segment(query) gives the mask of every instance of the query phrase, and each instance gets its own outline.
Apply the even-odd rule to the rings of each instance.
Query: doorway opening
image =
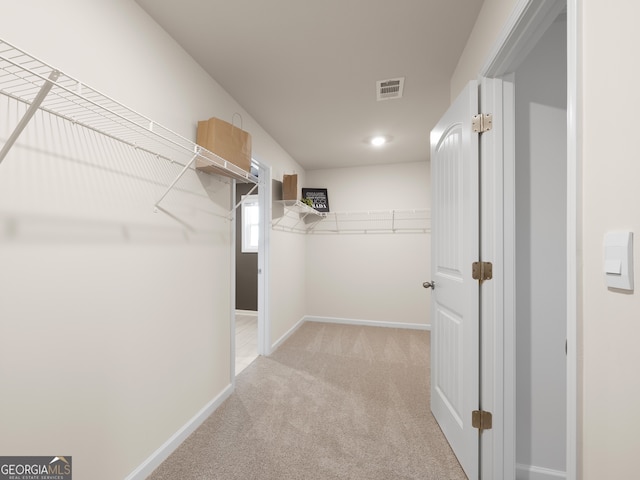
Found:
[[[234,278],[235,276],[234,320],[232,334],[233,340],[232,359],[236,376],[249,366],[259,355],[264,353],[265,326],[267,319],[265,303],[266,295],[266,286],[264,282],[268,240],[268,205],[266,200],[269,194],[264,187],[268,182],[269,170],[262,164],[252,159],[251,173],[259,179],[258,186],[250,184],[236,184],[234,203],[239,206],[235,213]]]
[[[488,198],[499,199],[490,212],[497,218],[493,256],[505,278],[501,285],[496,284],[494,333],[495,345],[482,353],[483,361],[494,374],[485,391],[486,397],[499,413],[498,428],[482,443],[483,473],[495,469],[490,478],[543,479],[576,477],[576,372],[575,301],[576,215],[578,199],[575,186],[579,166],[576,151],[576,102],[577,4],[573,1],[544,0],[540,2],[522,2],[512,23],[508,24],[499,46],[479,74],[497,88],[489,94],[483,108],[491,108],[492,95],[503,100],[492,109],[502,113],[503,121],[491,147],[501,152],[495,165],[495,183],[488,186]],[[493,399],[490,388],[501,393]],[[491,367],[494,351],[497,361]],[[484,298],[490,304],[493,297]]]
[[[259,199],[259,189],[254,189],[254,184],[237,184],[235,203],[240,205],[236,212],[235,284],[235,375],[240,374],[258,355],[258,246],[260,230]],[[255,168],[255,174],[260,174]]]
[[[566,14],[562,13],[552,23],[512,76],[515,108],[515,151],[514,166],[515,188],[515,335],[516,343],[515,394],[516,479],[566,474],[567,374],[566,342],[567,336],[567,118],[567,69]]]

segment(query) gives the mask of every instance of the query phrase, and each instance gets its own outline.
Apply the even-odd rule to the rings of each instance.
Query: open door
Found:
[[[431,408],[434,415],[468,477],[472,479],[478,478],[479,466],[479,431],[472,427],[472,412],[479,406],[479,282],[472,279],[472,263],[479,260],[479,165],[478,134],[472,131],[472,117],[478,113],[478,84],[474,81],[468,84],[431,133],[432,203],[433,221],[432,248],[432,279],[434,286],[432,301],[431,392]]]

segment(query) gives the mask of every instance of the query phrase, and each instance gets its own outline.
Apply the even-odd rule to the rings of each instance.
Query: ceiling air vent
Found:
[[[404,77],[399,78],[391,79],[376,82],[377,100],[378,101],[401,98],[403,94]]]

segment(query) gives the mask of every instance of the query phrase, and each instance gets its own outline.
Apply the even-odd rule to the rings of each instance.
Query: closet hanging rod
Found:
[[[0,93],[19,101],[30,105],[26,113],[2,149],[4,157],[38,108],[42,110],[156,156],[183,166],[193,164],[189,159],[194,155],[219,168],[221,174],[243,182],[258,183],[257,177],[239,168],[182,136],[157,123],[107,96],[41,61],[22,50],[0,39]],[[53,72],[57,72],[57,78],[52,78]]]
[[[51,89],[54,83],[60,75],[60,72],[56,70],[52,70],[46,82],[42,86],[33,101],[5,144],[0,152],[0,163],[3,161],[6,155],[29,122]]]
[[[92,126],[45,107],[40,106],[40,110],[69,122],[87,129],[122,143],[137,150],[142,151],[182,167],[194,162],[182,162],[168,156],[157,153],[156,151],[150,150],[139,145],[100,130]],[[239,177],[232,177],[238,180],[244,181],[246,176],[247,183],[259,182],[257,178],[232,164],[230,164],[222,158],[198,145],[194,145],[198,153],[198,158],[210,161],[210,163],[220,166],[221,164],[228,170],[235,168],[238,172]],[[5,95],[15,100],[29,105],[28,101],[9,93],[1,92]]]
[[[0,39],[0,44],[11,47],[0,52],[0,64],[5,73],[0,78],[0,91],[29,104],[29,95],[33,93],[33,89],[41,89],[36,79],[48,85],[47,93],[54,87],[61,90],[52,92],[58,100],[50,99],[56,108],[42,108],[70,121],[90,128],[108,136],[108,128],[116,127],[127,129],[120,121],[132,128],[150,138],[156,137],[162,141],[194,153],[193,143],[184,137],[156,123],[147,117],[56,69]],[[35,69],[45,69],[57,72],[56,79],[50,79]],[[169,138],[153,130],[154,125],[176,138]],[[90,119],[101,127],[80,119],[89,115],[95,115]],[[13,50],[20,53],[9,58],[5,53]],[[1,62],[5,62],[18,70],[10,70]],[[18,73],[27,73],[37,78],[29,78]],[[77,117],[63,112],[76,112]],[[110,135],[114,138],[122,140],[119,135]],[[21,62],[13,60],[17,58],[27,59]],[[125,142],[136,146],[136,142]],[[75,87],[75,91],[70,87]]]
[[[128,146],[144,152],[180,166],[184,166],[184,163],[175,160],[165,155],[161,155],[156,152],[140,146],[100,130],[90,125],[81,122],[45,107],[40,106],[39,109],[51,115],[55,116],[71,123],[82,127],[109,138],[120,142]],[[29,105],[28,101],[9,93],[1,92],[6,96],[22,103]],[[10,150],[10,146],[16,141],[10,142],[10,138],[5,145],[6,151]],[[34,113],[39,108],[33,108]],[[27,117],[26,113],[23,118]],[[18,130],[19,126],[15,128]]]

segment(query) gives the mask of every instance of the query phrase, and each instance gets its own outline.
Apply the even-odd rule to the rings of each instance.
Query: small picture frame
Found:
[[[311,200],[314,209],[320,212],[329,212],[329,206],[327,188],[302,188],[302,198]]]

